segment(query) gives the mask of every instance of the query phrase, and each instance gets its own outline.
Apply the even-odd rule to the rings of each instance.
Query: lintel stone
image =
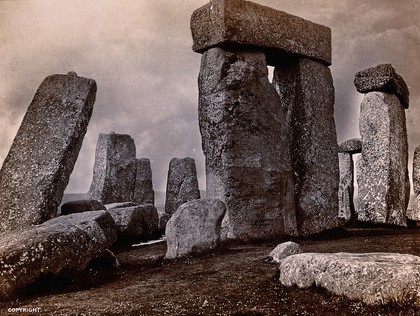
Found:
[[[191,18],[191,29],[193,40],[193,51],[203,53],[210,48],[217,47],[226,49],[251,48],[262,50],[265,54],[269,65],[276,66],[279,59],[283,59],[285,54],[293,54],[317,60],[331,66],[331,29],[296,16],[248,1],[240,0],[214,0],[195,11]]]
[[[339,144],[338,148],[338,152],[341,153],[357,154],[362,152],[362,140],[359,138],[354,138],[345,141]]]
[[[381,64],[373,67],[365,69],[356,73],[354,83],[358,92],[365,93],[375,91],[385,92],[395,94],[398,98],[403,108],[408,109],[409,105],[409,91],[407,85],[404,80],[394,69],[391,64]]]

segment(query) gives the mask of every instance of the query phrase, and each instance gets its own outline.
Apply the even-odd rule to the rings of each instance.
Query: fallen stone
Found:
[[[124,208],[128,207],[137,206],[137,204],[130,201],[126,202],[124,202],[114,203],[106,204],[105,206],[106,210],[111,210],[117,208]]]
[[[273,262],[280,263],[287,257],[296,254],[302,253],[302,250],[299,244],[289,241],[290,242],[285,242],[278,245],[276,247],[274,250],[273,249],[269,255]]]
[[[420,257],[406,254],[386,253],[304,253],[290,256],[283,260],[280,266],[280,283],[285,286],[297,285],[300,289],[315,286],[322,287],[337,295],[343,295],[350,299],[360,300],[368,304],[379,305],[390,303],[404,304],[413,303],[420,308]]]
[[[366,94],[362,102],[359,124],[359,128],[363,144],[362,153],[357,165],[358,197],[358,220],[378,224],[386,224],[406,226],[406,212],[410,195],[410,186],[408,174],[408,148],[405,113],[396,96],[388,93],[380,92],[371,92]]]
[[[262,52],[225,50],[220,48],[212,48],[203,54],[199,78],[199,123],[204,154],[206,158],[206,198],[222,200],[226,205],[227,212],[222,225],[222,238],[247,241],[254,239],[272,239],[284,234],[297,235],[294,197],[293,172],[290,157],[286,121],[281,110],[279,97],[269,80],[265,57]]]
[[[193,158],[188,157],[186,158],[173,158],[170,162],[167,181],[165,208],[165,212],[172,215],[182,204],[195,199],[200,199],[200,194],[197,177],[195,162]]]
[[[354,154],[361,153],[362,151],[362,140],[359,138],[353,138],[340,143],[338,149],[339,153],[345,153]]]
[[[118,231],[118,241],[121,243],[133,243],[153,239],[159,237],[158,224],[158,214],[156,208],[152,204],[148,205],[144,205],[122,208],[117,208],[108,210],[109,213],[115,221]]]
[[[0,171],[0,232],[23,228],[38,224],[56,216],[65,189],[79,153],[92,111],[96,95],[96,84],[94,80],[76,76],[74,73],[66,75],[52,75],[44,79],[37,91],[26,113],[8,154]]]
[[[97,143],[92,184],[88,193],[90,198],[100,201],[104,204],[108,204],[117,202],[132,201],[135,186],[136,168],[136,150],[134,140],[128,135],[111,133],[109,134],[100,134]]]
[[[106,210],[106,208],[103,204],[98,201],[94,200],[79,200],[75,201],[71,201],[64,203],[61,207],[61,214],[59,215],[66,215],[74,213],[78,213],[90,211],[101,210]]]
[[[339,168],[340,172],[339,193],[339,203],[338,218],[341,225],[347,225],[357,219],[357,215],[355,210],[354,201],[354,163],[352,157],[352,155],[346,152],[337,154],[339,155]]]
[[[337,212],[338,208],[339,171],[337,136],[334,118],[334,87],[330,69],[323,64],[307,59],[291,59],[276,67],[274,71],[273,84],[280,96],[282,109],[287,120],[291,158],[294,175],[297,225],[299,234],[304,236],[321,232],[338,226]]]
[[[105,211],[94,211],[61,216],[50,220],[39,225],[0,234],[0,298],[11,298],[19,294],[27,287],[43,276],[54,275],[60,275],[60,273],[76,273],[85,269],[92,258],[99,256],[116,241],[117,233],[115,223],[111,216]]]
[[[165,234],[167,223],[171,217],[173,215],[166,213],[160,213],[159,216],[159,232],[163,235]]]
[[[137,205],[144,204],[150,204],[154,205],[154,193],[152,179],[152,172],[150,164],[150,160],[146,158],[136,159],[136,176],[134,192],[133,196],[133,200]]]
[[[409,106],[409,91],[407,85],[401,76],[397,74],[395,70],[391,64],[381,64],[364,70],[363,70],[356,73],[354,82],[356,87],[357,91],[361,93],[367,93],[373,91],[379,91],[394,94],[397,96],[402,106],[407,110]]]
[[[420,192],[420,146],[417,146],[414,151],[413,164],[413,183],[414,193],[419,196]]]
[[[166,259],[173,259],[184,256],[198,254],[207,252],[218,247],[220,240],[221,223],[226,210],[224,203],[219,200],[194,200],[184,204],[175,212],[167,223],[166,232],[167,246]]]
[[[266,54],[268,63],[275,66],[279,59],[284,58],[284,54],[300,55],[306,57],[316,59],[328,65],[331,65],[331,29],[290,14],[251,2],[242,0],[214,0],[195,11],[191,18],[191,29],[193,40],[193,48],[195,52],[203,53],[210,48],[217,47],[226,49],[259,50]]]

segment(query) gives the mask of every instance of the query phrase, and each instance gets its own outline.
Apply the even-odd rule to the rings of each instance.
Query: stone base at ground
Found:
[[[165,259],[173,259],[192,254],[197,254],[207,252],[215,248],[219,245],[222,220],[226,210],[224,203],[219,200],[195,200],[184,204],[174,213],[168,222],[166,228],[167,250]]]
[[[25,229],[0,234],[0,297],[12,297],[44,275],[57,275],[63,272],[74,273],[82,271],[94,257],[98,256],[115,242],[117,238],[117,231],[115,223],[111,216],[105,211],[93,211],[57,217],[42,224]]]
[[[301,288],[316,286],[322,287],[335,294],[345,296],[350,299],[361,300],[368,304],[385,304],[394,302],[400,304],[413,303],[420,307],[420,257],[406,254],[388,253],[304,253],[287,257],[280,265],[280,280],[282,285],[289,286],[295,285]]]

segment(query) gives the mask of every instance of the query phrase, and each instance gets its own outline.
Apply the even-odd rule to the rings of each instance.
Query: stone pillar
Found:
[[[337,216],[339,179],[338,150],[336,131],[334,117],[334,89],[330,69],[322,63],[305,58],[290,58],[275,67],[273,84],[280,95],[282,108],[287,118],[291,157],[294,173],[297,224],[299,235],[308,235],[330,229],[338,226]]]
[[[416,146],[414,153],[413,164],[413,182],[414,192],[416,197],[411,208],[411,214],[407,214],[409,218],[413,220],[420,221],[420,146]]]
[[[339,147],[339,168],[340,172],[339,195],[339,205],[338,218],[340,225],[346,225],[350,224],[357,219],[357,216],[354,204],[354,165],[353,154],[361,153],[362,147],[361,139],[350,139],[338,145]]]
[[[136,150],[134,140],[128,135],[111,133],[109,134],[100,134],[98,140],[96,149],[93,178],[89,193],[90,199],[98,200],[104,204],[132,201],[135,184],[136,174]]]
[[[77,76],[73,71],[66,75],[53,75],[46,78],[39,87],[27,111],[0,172],[0,232],[22,228],[41,223],[55,216],[75,163],[90,119],[96,95],[96,84],[94,80]]]
[[[154,193],[152,179],[152,172],[150,164],[150,160],[146,158],[136,159],[136,176],[134,192],[133,197],[133,202],[139,205],[144,204],[150,204],[154,205]]]
[[[409,94],[407,86],[401,76],[397,74],[391,64],[383,64],[357,72],[355,76],[355,84],[357,91],[366,94],[362,102],[359,126],[362,142],[362,154],[358,164],[359,204],[358,219],[362,221],[381,224],[388,224],[406,226],[406,213],[410,195],[410,186],[408,174],[408,148],[405,111],[409,105]]]
[[[195,162],[193,158],[188,157],[186,158],[173,158],[170,162],[167,182],[165,206],[165,213],[172,214],[183,204],[192,200],[200,199],[200,194],[197,177]]]
[[[222,238],[243,240],[273,238],[282,234],[296,234],[296,224],[293,189],[293,171],[291,166],[285,119],[281,110],[279,96],[267,78],[268,72],[264,54],[260,52],[237,51],[212,48],[203,54],[199,78],[199,120],[203,149],[206,159],[207,199],[221,199],[226,205],[227,210],[222,226]]]

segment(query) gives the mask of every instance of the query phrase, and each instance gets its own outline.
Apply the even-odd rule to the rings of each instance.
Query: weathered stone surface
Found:
[[[409,91],[407,85],[401,76],[397,74],[395,70],[391,64],[381,64],[364,70],[363,70],[356,73],[354,82],[356,87],[357,91],[361,93],[365,93],[373,91],[380,91],[395,94],[398,98],[402,106],[407,110],[409,106]]]
[[[167,223],[171,217],[173,215],[166,213],[160,213],[159,216],[159,232],[163,235],[165,234]]]
[[[154,205],[154,194],[152,178],[152,172],[150,164],[150,160],[146,158],[136,159],[136,176],[134,192],[133,196],[133,200],[137,205],[144,204],[150,204]]]
[[[354,165],[352,155],[348,153],[344,152],[345,153],[339,153],[339,165],[340,175],[339,192],[338,190],[339,198],[339,203],[338,218],[341,224],[345,225],[350,223],[357,218],[355,210],[354,201]]]
[[[338,149],[339,153],[345,153],[354,154],[361,153],[362,149],[362,140],[359,138],[354,138],[345,141],[339,144]]]
[[[206,197],[212,199],[220,199],[226,204],[227,212],[223,222],[222,238],[243,240],[275,238],[282,234],[296,234],[296,219],[293,190],[293,172],[290,159],[286,122],[281,109],[279,97],[267,78],[268,72],[263,52],[229,51],[219,48],[212,48],[203,54],[199,78],[199,121],[203,150],[206,160]]]
[[[336,294],[363,301],[368,304],[385,304],[393,302],[404,305],[408,302],[413,302],[420,307],[420,257],[406,254],[386,253],[304,253],[287,257],[280,265],[280,280],[283,285],[288,286],[296,285],[301,288],[305,288],[313,286],[320,286]]]
[[[358,197],[358,220],[368,222],[406,226],[406,214],[410,193],[410,185],[408,175],[408,148],[405,113],[396,96],[382,92],[371,92],[366,94],[362,102],[359,124],[359,128],[363,144],[362,153],[357,165]]]
[[[273,83],[281,99],[281,105],[287,119],[292,164],[294,173],[297,224],[299,235],[308,235],[316,233],[338,226],[337,216],[339,179],[338,148],[334,116],[334,89],[330,69],[323,64],[307,59],[289,59],[275,68]]]
[[[226,211],[226,208],[223,202],[219,200],[193,200],[182,205],[171,217],[167,224],[166,230],[167,248],[166,259],[173,259],[187,255],[203,253],[215,248],[219,245],[222,219]]]
[[[285,242],[278,245],[276,247],[269,255],[269,257],[273,259],[271,260],[277,263],[281,263],[286,257],[296,254],[302,253],[302,250],[299,244],[289,241],[290,242]]]
[[[214,0],[195,11],[191,18],[191,28],[193,40],[193,50],[202,53],[211,48],[218,47],[229,49],[247,49],[251,48],[265,52],[269,64],[275,65],[285,54],[295,54],[319,60],[327,65],[331,65],[331,29],[290,14],[251,2],[242,0]]]
[[[50,275],[57,275],[63,272],[68,273],[75,273],[84,270],[91,259],[99,255],[116,241],[117,233],[115,223],[110,215],[104,211],[93,211],[57,217],[39,225],[0,234],[0,297],[11,297],[19,293],[23,289],[43,276]]]
[[[129,201],[127,202],[122,202],[106,204],[105,206],[106,210],[109,210],[117,208],[123,208],[128,207],[137,206],[137,204],[133,202]]]
[[[197,177],[195,162],[193,158],[188,157],[186,158],[175,158],[171,159],[169,167],[167,182],[165,206],[165,212],[172,215],[182,204],[195,199],[200,199],[200,194]]]
[[[119,242],[127,242],[136,243],[134,242],[149,240],[158,237],[159,233],[158,230],[158,214],[156,208],[150,204],[148,205],[142,205],[124,208],[117,208],[108,210],[117,225]]]
[[[78,156],[92,111],[96,95],[96,84],[94,80],[76,76],[74,73],[66,75],[53,75],[46,78],[39,87],[26,113],[12,145],[0,171],[0,232],[26,227],[41,223],[55,216],[75,163]]]
[[[409,212],[407,210],[407,216],[410,220],[419,221],[420,221],[420,195],[417,195]]]
[[[414,153],[413,162],[413,173],[412,175],[413,179],[413,183],[414,193],[418,195],[420,194],[420,146],[417,146],[415,149]]]
[[[102,210],[106,210],[106,208],[103,204],[98,201],[94,200],[79,200],[75,201],[71,201],[64,203],[61,207],[61,214],[59,215],[66,215],[74,213],[78,213],[90,211]]]
[[[98,140],[96,149],[93,178],[89,193],[90,198],[100,201],[105,204],[119,202],[132,201],[135,184],[136,170],[136,150],[134,140],[128,135],[111,133],[109,134],[100,134]]]

